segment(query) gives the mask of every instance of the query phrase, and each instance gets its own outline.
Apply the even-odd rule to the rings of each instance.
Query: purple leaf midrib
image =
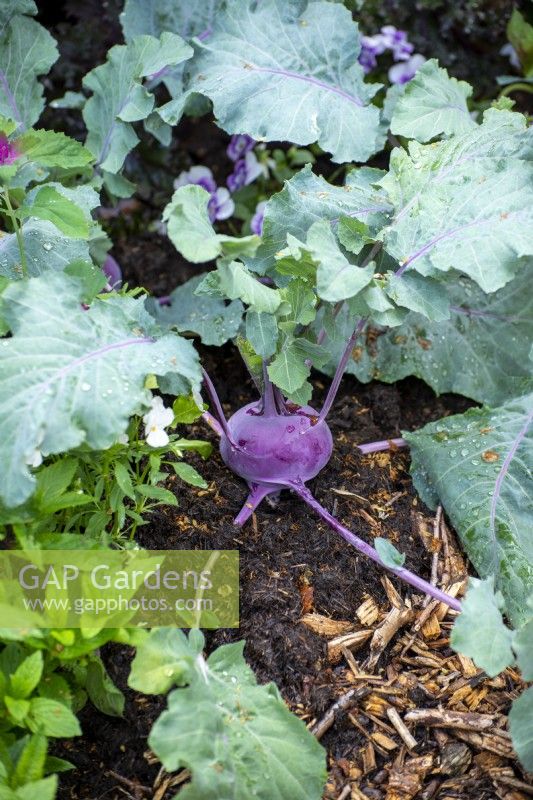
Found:
[[[69,364],[57,371],[52,377],[45,381],[38,387],[45,391],[55,381],[63,377],[71,371],[75,369],[82,364],[86,362],[100,357],[111,351],[125,348],[136,345],[151,344],[155,343],[155,339],[148,337],[141,337],[143,338],[130,339],[119,342],[115,342],[104,346],[98,349],[84,355],[76,359]]]
[[[359,98],[350,94],[341,88],[334,86],[311,76],[303,75],[289,70],[265,67],[260,66],[246,62],[245,69],[255,71],[271,74],[302,81],[316,86],[338,95],[344,99],[361,108],[365,107],[363,101]]]

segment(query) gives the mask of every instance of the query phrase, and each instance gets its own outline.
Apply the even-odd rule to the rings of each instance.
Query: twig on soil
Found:
[[[334,723],[336,714],[341,711],[345,711],[351,704],[365,697],[371,690],[365,687],[351,689],[339,698],[326,713],[311,729],[311,732],[318,740],[324,735]]]
[[[415,614],[414,610],[406,607],[400,609],[393,607],[379,627],[374,632],[370,645],[370,654],[367,661],[367,667],[373,669],[387,645],[395,634],[404,626],[413,620]]]
[[[133,792],[136,800],[141,800],[142,794],[151,794],[152,790],[150,787],[145,786],[134,780],[131,780],[111,770],[107,770],[106,773],[120,783],[121,783]]]
[[[406,714],[405,719],[418,725],[423,725],[429,727],[438,727],[451,728],[469,731],[484,731],[494,727],[494,718],[492,715],[469,712],[458,712],[440,709],[414,709]]]
[[[416,740],[409,731],[395,708],[391,706],[386,711],[388,718],[407,747],[410,750],[414,749],[418,744]]]

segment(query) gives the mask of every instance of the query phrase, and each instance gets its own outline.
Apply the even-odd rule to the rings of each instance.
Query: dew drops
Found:
[[[461,451],[461,456],[465,457],[469,454],[469,450],[467,448],[463,448]]]
[[[50,251],[53,247],[53,245],[49,242],[45,242],[42,244],[43,248],[47,251]]]
[[[86,392],[90,391],[91,387],[91,386],[89,383],[85,382],[81,384],[81,390],[85,392]]]

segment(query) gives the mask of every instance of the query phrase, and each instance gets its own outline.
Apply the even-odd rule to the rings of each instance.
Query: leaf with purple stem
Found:
[[[154,108],[155,100],[153,95],[144,85],[143,80],[163,67],[180,63],[192,56],[192,49],[178,36],[172,33],[163,33],[159,39],[152,36],[139,36],[127,45],[116,45],[109,51],[106,62],[90,71],[83,80],[84,87],[93,93],[83,108],[83,115],[88,131],[86,146],[94,156],[99,167],[105,172],[114,174],[119,172],[127,155],[139,141],[131,123],[148,118]]]
[[[450,319],[435,322],[418,313],[411,312],[401,326],[388,330],[376,328],[379,335],[360,345],[354,358],[348,364],[347,371],[365,382],[374,379],[392,382],[413,374],[424,380],[438,393],[455,392],[482,402],[497,404],[514,395],[524,393],[533,382],[529,354],[533,332],[533,296],[530,290],[530,267],[526,264],[515,279],[497,292],[487,295],[465,277],[441,286],[441,301],[450,300]],[[328,335],[323,344],[332,355],[325,371],[331,375],[353,324],[353,317],[345,307],[337,315],[333,325],[328,325]],[[318,314],[317,329],[322,325],[323,314]]]
[[[363,68],[356,62],[361,47],[358,28],[349,11],[338,4],[314,1],[306,5],[299,0],[261,0],[260,4],[247,0],[228,0],[224,13],[215,17],[212,34],[197,49],[187,88],[211,98],[219,126],[229,133],[246,133],[258,140],[286,140],[302,145],[317,142],[337,162],[364,161],[381,148],[384,138],[380,123],[380,110],[370,102],[381,85],[363,82]]]
[[[464,414],[448,417],[428,425],[415,433],[403,433],[411,449],[413,479],[422,498],[431,508],[441,502],[459,535],[468,556],[481,577],[495,576],[496,586],[505,597],[508,613],[515,624],[523,623],[529,596],[533,587],[533,541],[531,537],[531,517],[533,510],[533,394],[529,394],[494,409],[471,409]]]

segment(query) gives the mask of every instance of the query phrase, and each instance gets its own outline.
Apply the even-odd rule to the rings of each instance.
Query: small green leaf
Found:
[[[75,715],[64,704],[48,698],[33,698],[30,703],[30,708],[26,723],[29,729],[33,732],[38,732],[50,737],[61,738],[66,738],[81,735],[81,729],[78,721]]]
[[[72,238],[88,239],[89,227],[84,211],[78,206],[51,186],[44,186],[38,190],[30,204],[24,203],[18,210],[18,216],[22,219],[30,217],[46,220],[51,222],[63,233]]]
[[[123,694],[115,685],[108,674],[101,659],[97,655],[92,655],[89,660],[87,671],[85,686],[89,697],[91,701],[99,711],[109,716],[122,717],[124,712],[125,698]]]
[[[18,140],[18,145],[26,158],[46,167],[57,167],[65,169],[81,169],[93,161],[93,155],[77,141],[57,131],[39,129],[39,130],[32,129],[25,132]]]
[[[181,396],[176,398],[173,404],[174,420],[174,424],[190,424],[198,420],[202,412],[198,406],[193,396],[189,395],[190,396]]]
[[[38,781],[43,778],[45,766],[48,745],[46,737],[40,734],[36,734],[31,736],[25,737],[26,741],[18,759],[11,783],[14,789],[34,781]]]
[[[120,462],[116,462],[114,468],[114,473],[117,483],[124,494],[131,499],[135,501],[135,493],[129,472],[126,466]]]
[[[182,686],[189,682],[193,672],[195,659],[203,647],[203,641],[193,644],[180,629],[162,628],[151,632],[142,644],[138,646],[128,681],[128,685],[135,690],[148,694],[164,694],[173,686],[178,685]]]
[[[399,552],[395,546],[387,539],[377,537],[374,541],[375,548],[384,565],[392,569],[397,569],[403,566],[405,559],[405,554]]]
[[[242,255],[253,255],[261,240],[255,235],[237,238],[216,233],[209,218],[208,209],[210,195],[203,187],[195,185],[188,185],[179,188],[175,191],[170,202],[165,208],[163,214],[163,221],[167,222],[169,237],[176,248],[187,260],[196,263],[210,261],[221,255],[226,255],[236,258]]]
[[[240,262],[233,261],[229,263],[219,263],[217,270],[221,292],[229,299],[240,299],[255,311],[273,314],[281,304],[281,297],[279,291],[263,284]]]
[[[11,695],[18,699],[23,699],[28,698],[38,685],[43,673],[43,656],[41,651],[36,651],[25,659],[18,667],[16,671],[10,677]]]
[[[276,350],[278,337],[278,329],[275,317],[271,314],[267,313],[248,310],[246,317],[246,337],[256,353],[264,358],[267,358],[274,354]]]
[[[173,462],[172,466],[177,476],[187,483],[193,486],[205,489],[208,485],[206,482],[193,466],[184,462]]]
[[[23,699],[16,699],[6,694],[3,699],[9,714],[15,722],[21,724],[25,722],[30,709],[30,701]]]

